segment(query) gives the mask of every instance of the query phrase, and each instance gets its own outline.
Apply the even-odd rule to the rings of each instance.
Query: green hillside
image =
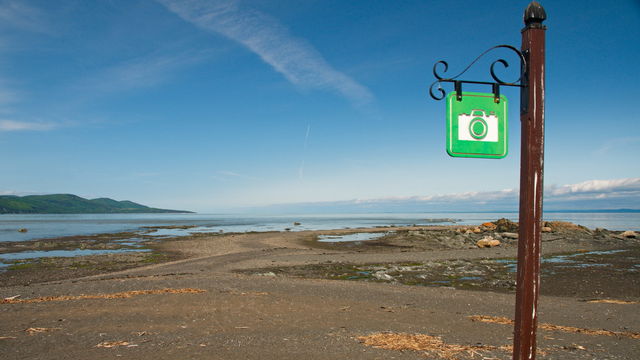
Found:
[[[52,195],[10,196],[0,196],[0,214],[25,214],[29,213],[40,214],[60,214],[83,213],[187,213],[190,211],[171,210],[152,208],[129,201],[118,201],[107,198],[101,198],[89,200],[72,194],[54,194]]]

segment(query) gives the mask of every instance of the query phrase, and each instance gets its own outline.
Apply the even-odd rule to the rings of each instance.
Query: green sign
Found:
[[[455,90],[447,95],[446,145],[448,154],[454,157],[495,158],[504,158],[507,154],[508,147],[507,136],[507,100],[505,96],[500,96],[500,101],[496,104],[493,93],[483,93],[463,92],[461,100],[457,100],[457,95]]]

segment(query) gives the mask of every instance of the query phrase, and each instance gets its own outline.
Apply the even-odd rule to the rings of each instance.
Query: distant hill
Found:
[[[158,209],[149,207],[129,201],[117,201],[109,198],[87,199],[71,194],[54,194],[52,195],[10,196],[0,196],[0,214],[66,214],[89,213],[189,213],[189,211]]]

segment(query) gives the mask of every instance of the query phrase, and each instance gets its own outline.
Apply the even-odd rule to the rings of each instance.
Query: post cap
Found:
[[[524,12],[524,22],[527,27],[541,27],[542,21],[546,20],[547,16],[545,11],[543,7],[536,1],[532,1],[527,7]]]

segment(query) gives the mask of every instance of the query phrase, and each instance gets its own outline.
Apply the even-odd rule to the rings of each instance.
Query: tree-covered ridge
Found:
[[[29,213],[40,214],[101,213],[187,213],[190,211],[172,210],[153,208],[129,201],[117,201],[109,198],[87,199],[71,194],[54,194],[52,195],[42,195],[16,196],[10,195],[0,196],[0,214],[25,214]]]

